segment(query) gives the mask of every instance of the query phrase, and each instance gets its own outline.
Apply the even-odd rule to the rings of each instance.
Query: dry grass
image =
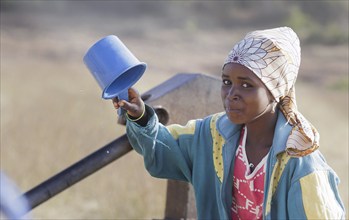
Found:
[[[99,148],[124,133],[124,128],[116,123],[116,115],[110,102],[100,99],[100,90],[82,62],[82,58],[88,47],[98,39],[110,33],[117,34],[140,59],[148,63],[147,72],[137,85],[140,91],[144,92],[179,72],[198,72],[219,75],[221,64],[233,43],[243,36],[247,30],[201,30],[190,26],[186,29],[155,29],[151,31],[133,28],[137,33],[130,33],[130,29],[111,25],[110,29],[95,29],[86,25],[75,26],[63,25],[53,30],[40,26],[33,29],[19,26],[1,26],[1,168],[16,181],[22,190],[26,191]],[[79,183],[35,209],[31,214],[36,219],[121,219],[163,218],[166,181],[152,178],[145,172],[142,160],[134,151]],[[348,80],[348,49],[341,47],[313,47],[303,47],[303,66],[297,90],[299,106],[305,116],[309,118],[321,133],[321,150],[341,179],[340,191],[348,210],[348,90],[331,90],[328,86],[337,80]],[[150,21],[144,21],[145,25],[150,25]]]

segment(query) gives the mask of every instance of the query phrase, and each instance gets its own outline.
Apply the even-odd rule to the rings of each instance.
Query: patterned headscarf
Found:
[[[254,31],[247,34],[244,39],[237,43],[232,49],[224,63],[224,65],[228,63],[238,63],[246,67],[259,77],[274,97],[275,101],[279,103],[280,109],[288,121],[293,127],[286,144],[286,150],[289,155],[297,157],[306,155],[316,150],[319,146],[319,134],[314,126],[304,118],[304,117],[297,109],[294,84],[296,80],[300,64],[301,57],[301,52],[299,39],[296,34],[291,28],[285,27],[271,29]]]

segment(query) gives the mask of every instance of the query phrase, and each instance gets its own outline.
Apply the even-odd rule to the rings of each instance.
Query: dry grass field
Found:
[[[117,124],[117,116],[110,102],[100,99],[101,92],[96,83],[82,62],[82,58],[86,51],[95,41],[109,34],[117,34],[137,57],[148,64],[147,71],[135,87],[142,93],[180,72],[197,72],[219,76],[221,65],[233,44],[247,32],[264,26],[229,29],[215,27],[202,29],[189,20],[178,27],[164,25],[164,21],[155,20],[150,16],[137,17],[127,16],[123,17],[100,13],[95,13],[93,9],[79,15],[72,13],[76,9],[58,6],[53,10],[43,10],[39,7],[25,8],[18,11],[6,11],[1,13],[1,170],[5,171],[18,185],[24,191],[28,190],[123,134],[126,128]],[[134,152],[130,153],[34,209],[30,214],[34,219],[146,219],[163,218],[166,186],[166,181],[152,178],[145,171],[141,157]],[[302,44],[302,65],[297,86],[298,105],[303,114],[317,127],[321,135],[321,144],[320,149],[341,179],[340,192],[348,211],[348,48],[348,44],[331,46]]]

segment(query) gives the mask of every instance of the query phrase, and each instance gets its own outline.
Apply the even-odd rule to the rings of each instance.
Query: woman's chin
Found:
[[[231,114],[227,112],[227,116],[231,122],[233,122],[235,124],[244,124],[245,122],[245,120],[243,120],[243,117],[235,114]]]

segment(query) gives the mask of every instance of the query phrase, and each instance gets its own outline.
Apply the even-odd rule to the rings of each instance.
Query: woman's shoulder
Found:
[[[320,151],[321,150],[317,150],[305,156],[301,157],[292,157],[290,156],[288,163],[289,170],[291,170],[294,178],[299,179],[305,176],[309,175],[313,173],[323,172],[330,173],[335,175],[335,173],[331,167],[329,165]]]

